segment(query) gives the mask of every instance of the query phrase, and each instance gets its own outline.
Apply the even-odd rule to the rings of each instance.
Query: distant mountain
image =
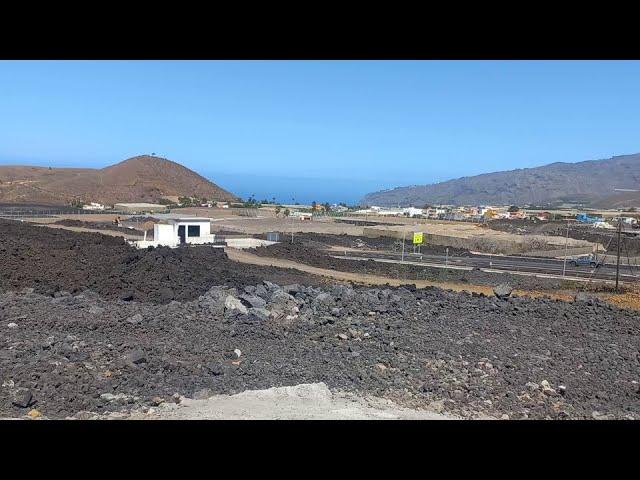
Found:
[[[0,203],[30,203],[59,205],[68,204],[75,199],[111,204],[121,202],[156,202],[163,196],[196,196],[218,201],[234,201],[237,197],[189,169],[175,162],[155,156],[141,155],[102,169],[74,168],[56,168],[21,166],[0,166]]]
[[[530,204],[551,206],[566,203],[575,203],[602,208],[613,207],[640,207],[640,192],[619,192],[615,189],[640,190],[640,154],[613,157],[609,159],[585,161],[577,163],[555,163],[544,166],[491,173],[457,179],[429,185],[400,187],[368,194],[361,200],[360,205],[397,206],[421,206],[425,204],[450,204],[454,205],[477,204],[523,205]]]

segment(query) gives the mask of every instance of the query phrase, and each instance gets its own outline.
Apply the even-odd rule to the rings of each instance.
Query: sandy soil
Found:
[[[166,403],[145,413],[137,412],[128,417],[134,419],[209,420],[355,420],[443,420],[457,418],[427,410],[412,409],[401,407],[389,400],[373,397],[363,397],[341,392],[332,393],[324,382],[294,386],[247,391],[234,395],[216,395],[209,398],[197,400],[185,398],[178,404]]]

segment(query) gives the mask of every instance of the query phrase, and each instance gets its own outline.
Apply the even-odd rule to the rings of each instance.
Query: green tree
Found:
[[[286,208],[283,213],[284,216],[287,217],[290,215],[290,210],[287,208]]]
[[[279,205],[277,205],[275,209],[276,216],[278,216],[281,211],[281,206]]]
[[[513,205],[509,207],[508,212],[518,212],[520,210],[517,206]]]

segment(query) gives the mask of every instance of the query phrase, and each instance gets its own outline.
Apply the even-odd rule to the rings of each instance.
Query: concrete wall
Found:
[[[173,225],[161,224],[154,224],[154,242],[165,245],[176,245],[178,242],[179,244],[176,232]]]

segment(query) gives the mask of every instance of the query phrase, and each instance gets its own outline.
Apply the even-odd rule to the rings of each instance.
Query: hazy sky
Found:
[[[232,61],[20,62],[0,61],[0,164],[26,163],[59,166],[105,166],[138,154],[153,152],[188,166],[239,194],[304,200],[354,201],[370,190],[410,184],[419,184],[498,170],[536,166],[557,161],[579,161],[640,152],[640,62],[502,61],[401,61]]]

